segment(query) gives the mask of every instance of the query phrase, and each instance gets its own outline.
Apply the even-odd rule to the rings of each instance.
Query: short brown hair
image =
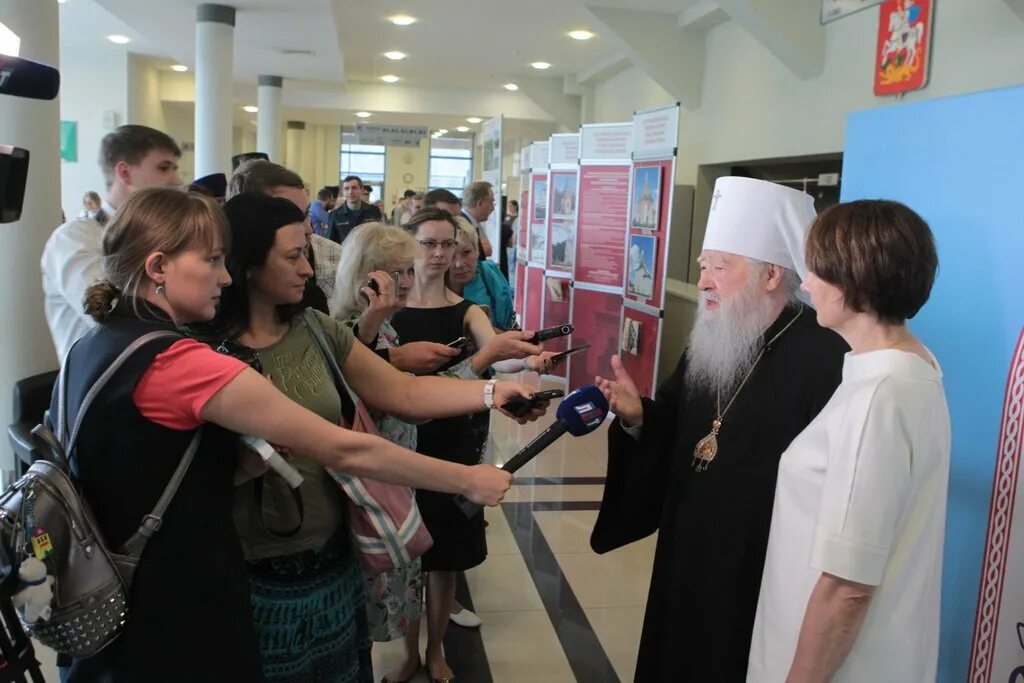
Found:
[[[264,159],[251,159],[241,163],[231,176],[225,199],[229,200],[239,194],[248,193],[269,194],[272,189],[278,187],[289,187],[302,189],[305,187],[301,176],[283,166]]]
[[[215,200],[197,193],[187,193],[168,188],[147,188],[133,192],[119,208],[104,232],[102,243],[103,254],[102,261],[103,280],[89,287],[85,296],[85,312],[99,322],[106,320],[115,299],[137,297],[145,276],[146,259],[155,251],[173,256],[191,249],[212,249],[219,237],[226,252],[230,246],[230,230],[223,212]]]
[[[938,266],[938,260],[933,235],[927,223],[913,210],[898,202],[883,200],[859,200],[829,207],[816,218],[809,231],[806,247],[807,266],[817,277],[841,289],[846,305],[852,311],[874,313],[882,323],[900,324],[913,317],[928,300]]]
[[[466,186],[463,192],[463,204],[470,208],[474,207],[488,198],[490,192],[494,187],[489,181],[475,181]]]
[[[418,231],[419,226],[427,222],[435,221],[448,222],[453,228],[453,237],[457,239],[460,227],[450,213],[435,206],[425,206],[414,213],[410,219],[404,224],[400,226],[414,236]]]
[[[177,157],[181,157],[181,149],[171,137],[161,131],[143,125],[128,124],[119,127],[104,137],[101,143],[100,158],[100,165],[108,187],[112,186],[115,175],[115,168],[118,162],[123,161],[134,166],[138,166],[148,153],[156,149],[169,151]]]

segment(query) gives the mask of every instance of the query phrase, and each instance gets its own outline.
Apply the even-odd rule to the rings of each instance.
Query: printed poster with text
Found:
[[[628,196],[630,177],[630,167],[625,165],[587,165],[580,168],[578,222],[575,273],[575,281],[621,288],[623,284],[625,256],[624,248],[629,209]]]
[[[523,328],[530,331],[542,329],[541,320],[544,295],[544,269],[540,267],[528,266],[525,273],[526,285],[526,296],[525,300],[526,310],[524,315]]]
[[[569,388],[573,389],[588,384],[593,384],[596,376],[613,377],[610,362],[611,356],[619,352],[620,328],[620,316],[623,304],[622,295],[584,289],[576,287],[573,292],[573,322],[575,327],[571,340],[572,347],[577,347],[583,344],[589,344],[590,348],[584,352],[572,355],[569,360]]]
[[[530,194],[530,210],[527,216],[530,227],[529,250],[529,260],[531,265],[544,266],[547,253],[547,222],[548,200],[548,175],[546,171],[542,173],[535,173],[531,175]]]
[[[544,303],[541,328],[545,329],[571,322],[570,315],[571,298],[573,291],[568,277],[550,277],[546,276],[544,282]],[[559,337],[544,342],[544,351],[560,352],[568,349],[568,337]],[[566,363],[560,363],[550,374],[561,377],[566,377]]]

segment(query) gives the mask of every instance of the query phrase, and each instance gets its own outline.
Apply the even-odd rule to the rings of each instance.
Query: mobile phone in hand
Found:
[[[447,347],[452,348],[461,349],[465,347],[468,343],[468,339],[464,336],[456,339],[446,345]]]
[[[558,389],[535,392],[532,397],[528,399],[520,395],[516,395],[509,399],[502,407],[504,410],[517,417],[525,417],[534,408],[543,402],[563,397],[565,391]]]

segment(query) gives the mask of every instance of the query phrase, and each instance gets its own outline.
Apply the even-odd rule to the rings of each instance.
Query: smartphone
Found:
[[[537,331],[532,338],[528,340],[531,343],[536,344],[551,339],[568,335],[572,333],[574,329],[573,324],[565,324],[544,329]]]
[[[377,281],[372,278],[367,278],[367,286],[379,295],[381,292],[381,286],[377,284]],[[398,289],[398,284],[401,278],[401,274],[396,270],[393,272],[388,272],[394,282],[394,290],[397,295]],[[361,292],[358,293],[365,299],[370,299],[367,295]]]
[[[551,357],[552,364],[556,364],[564,360],[569,356],[589,349],[589,344],[583,344],[581,345],[561,352]]]
[[[464,336],[456,339],[446,345],[447,347],[461,349],[465,347],[468,343],[468,339]]]
[[[504,410],[517,417],[525,417],[531,410],[542,402],[564,397],[564,391],[559,389],[548,390],[535,392],[532,397],[528,399],[519,395],[514,396],[502,406]]]

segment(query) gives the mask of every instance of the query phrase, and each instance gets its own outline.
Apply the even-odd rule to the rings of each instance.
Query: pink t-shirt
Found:
[[[187,431],[199,427],[204,421],[200,416],[207,402],[222,388],[249,366],[237,359],[215,351],[208,346],[192,339],[185,339],[177,342],[156,356],[139,381],[133,393],[133,399],[137,407],[145,418],[162,426],[179,431]]]

